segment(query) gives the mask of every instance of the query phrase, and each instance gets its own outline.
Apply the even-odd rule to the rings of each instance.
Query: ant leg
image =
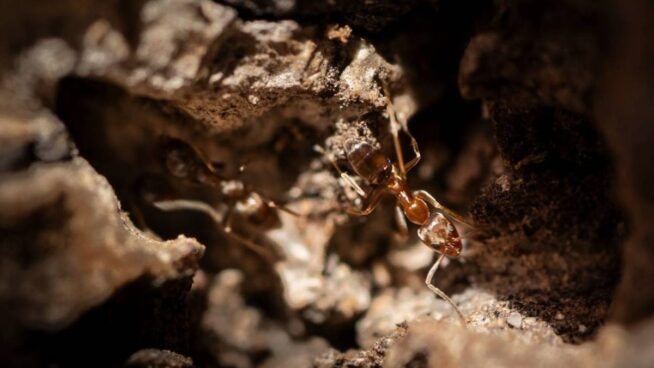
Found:
[[[355,209],[351,208],[347,209],[348,214],[356,216],[366,216],[373,212],[379,204],[383,194],[384,194],[385,188],[380,187],[373,190],[370,195],[370,199],[368,204],[362,209]]]
[[[400,241],[406,241],[409,237],[409,231],[405,216],[401,207],[396,205],[395,208],[395,220],[398,227],[397,231],[394,234],[396,239]]]
[[[339,170],[341,178],[343,178],[360,196],[365,197],[367,196],[366,192],[362,189],[350,175]]]
[[[425,280],[427,287],[438,296],[443,299],[449,304],[450,304],[457,314],[463,326],[467,326],[466,320],[464,316],[453,301],[441,290],[432,284],[434,277],[435,273],[445,256],[444,254],[440,254],[430,269]]]
[[[174,200],[158,201],[153,203],[155,207],[165,211],[169,211],[188,210],[201,212],[211,217],[214,222],[221,227],[226,235],[241,243],[249,249],[266,259],[274,263],[274,257],[263,247],[233,232],[231,228],[231,221],[232,215],[231,207],[226,215],[221,214],[212,207],[204,202],[192,200],[181,200]]]
[[[474,225],[470,224],[465,218],[454,211],[446,207],[441,204],[430,194],[424,190],[417,190],[413,192],[413,195],[425,201],[433,207],[447,216],[457,221],[458,222],[468,226],[474,229]]]
[[[344,179],[360,196],[365,197],[367,196],[365,192],[356,182],[351,176],[341,170],[338,166],[332,154],[328,153],[319,145],[315,145],[314,150],[326,157],[337,171],[339,173],[340,177]]]
[[[201,212],[211,217],[213,221],[222,226],[223,220],[223,215],[218,212],[211,206],[201,201],[189,200],[179,199],[181,200],[166,200],[153,202],[153,205],[161,210],[166,211],[171,211],[188,210]]]
[[[409,131],[408,128],[403,125],[403,129],[410,139],[412,150],[414,151],[415,157],[410,161],[406,164],[406,170],[407,172],[414,168],[419,162],[421,159],[421,153],[420,153],[417,141],[414,137]]]
[[[342,172],[341,173],[339,169],[340,175],[357,193],[358,194],[363,197],[367,197],[366,193],[356,182],[349,174]]]
[[[306,215],[304,215],[297,212],[277,203],[258,192],[255,192],[265,203],[268,207],[277,209],[285,212],[291,215],[298,217],[309,217]],[[247,164],[246,162],[246,164],[242,164],[239,168],[239,174],[243,173]]]
[[[264,199],[269,207],[274,208],[287,213],[296,217],[298,217],[305,218],[310,216],[306,214],[302,214],[290,209],[287,207],[279,204],[271,200],[265,199],[264,197]]]
[[[396,113],[391,100],[389,91],[385,83],[383,87],[385,96],[387,111],[389,118],[391,127],[390,131],[393,137],[393,141],[400,170],[401,175],[405,178],[407,173],[417,165],[421,158],[421,156],[417,141],[411,133],[405,123],[402,123],[398,121]],[[404,131],[410,139],[412,149],[415,155],[416,156],[405,164],[399,136],[399,132],[400,130]]]
[[[231,206],[226,213],[224,224],[220,224],[222,227],[225,234],[243,245],[252,251],[268,261],[273,265],[276,261],[275,256],[269,250],[264,247],[245,237],[233,231],[231,224],[233,217],[233,212]]]
[[[389,116],[390,126],[390,131],[393,138],[393,142],[401,176],[406,177],[407,170],[405,164],[402,150],[399,138],[398,132],[403,127],[398,123],[387,86],[384,84],[383,86],[386,103],[387,112]]]
[[[289,208],[283,205],[279,204],[274,201],[267,198],[259,193],[255,193],[262,198],[267,206],[284,212],[296,217],[303,218],[309,218],[311,214],[303,214]]]

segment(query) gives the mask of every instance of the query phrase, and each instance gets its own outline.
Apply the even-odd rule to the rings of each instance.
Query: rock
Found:
[[[407,333],[407,324],[401,324],[393,333],[377,340],[374,345],[367,350],[356,351],[352,350],[345,353],[340,353],[333,350],[318,356],[313,363],[313,366],[317,368],[339,367],[380,367],[383,363],[388,350],[393,345]]]
[[[136,352],[132,355],[130,357],[125,365],[127,367],[157,368],[193,368],[193,361],[189,358],[168,350],[144,349]]]
[[[373,32],[379,32],[417,6],[419,2],[414,0],[391,1],[385,0],[363,1],[359,0],[351,1],[340,0],[336,1],[318,2],[307,0],[292,1],[288,0],[279,0],[264,2],[257,2],[238,0],[227,0],[226,3],[244,12],[259,17],[292,18],[334,18],[342,20],[349,24]]]
[[[639,38],[635,35],[654,29],[654,24],[650,15],[654,10],[649,2],[639,1],[628,5],[616,2],[619,16],[622,21],[629,19],[625,26],[615,30],[617,35],[614,53],[607,63],[599,99],[597,117],[598,123],[615,154],[617,178],[617,192],[629,218],[629,236],[624,245],[623,252],[624,269],[613,307],[612,315],[616,320],[634,324],[652,316],[654,309],[654,293],[648,288],[642,287],[642,281],[650,278],[653,272],[651,265],[654,258],[653,235],[651,225],[653,216],[650,184],[654,183],[652,175],[653,166],[650,160],[643,160],[651,154],[651,140],[654,136],[654,132],[646,122],[654,118],[654,111],[650,102],[654,93],[652,86],[654,75],[649,66],[654,59],[651,40]]]
[[[522,322],[522,317],[519,313],[515,312],[512,312],[507,319],[507,322],[511,327],[516,328],[521,328]]]
[[[77,159],[68,164],[35,165],[28,172],[3,175],[0,202],[5,210],[0,215],[4,251],[0,292],[4,306],[14,306],[3,316],[5,325],[17,324],[35,328],[61,329],[88,309],[103,302],[122,286],[141,276],[149,276],[156,282],[192,274],[203,251],[203,247],[193,240],[182,237],[174,241],[162,242],[147,238],[137,231],[119,211],[116,199],[107,182],[90,168],[84,160]]]
[[[296,22],[241,21],[235,18],[234,9],[205,0],[154,0],[145,3],[141,11],[142,27],[139,35],[131,35],[139,40],[136,50],[130,53],[127,44],[127,36],[105,21],[98,21],[86,31],[81,60],[76,72],[81,76],[107,79],[135,94],[163,100],[216,131],[231,131],[274,112],[286,118],[301,119],[312,124],[329,125],[324,116],[330,114],[353,117],[372,110],[383,110],[384,98],[376,79],[395,81],[400,71],[388,63],[363,39],[353,38],[345,48],[340,48],[325,36],[318,27],[302,27]]]
[[[113,192],[106,182],[81,159],[75,159],[69,164],[34,164],[29,171],[3,176],[0,200],[3,210],[0,214],[3,253],[0,277],[0,303],[5,311],[1,320],[7,331],[3,345],[8,349],[34,349],[33,340],[48,345],[52,351],[26,355],[40,362],[85,360],[84,356],[69,354],[72,347],[85,347],[89,353],[102,346],[101,340],[83,340],[85,332],[103,329],[107,338],[141,329],[138,335],[114,344],[109,351],[138,346],[139,342],[172,347],[183,345],[183,325],[169,325],[165,318],[174,318],[184,307],[173,300],[187,294],[190,284],[183,281],[193,275],[204,248],[194,240],[181,237],[176,240],[163,242],[145,237],[120,212]],[[120,321],[107,325],[106,313],[134,313],[137,322],[127,323]],[[129,300],[140,300],[135,306],[115,295],[131,294],[130,288],[140,291],[140,296]],[[158,316],[139,315],[138,305],[158,311]],[[179,337],[157,334],[161,331],[177,331]]]
[[[612,293],[619,273],[619,245],[622,239],[624,220],[612,195],[610,154],[602,136],[598,133],[592,111],[599,70],[595,62],[606,45],[597,29],[606,15],[606,7],[586,6],[573,1],[535,9],[531,3],[521,1],[496,9],[507,20],[491,32],[477,35],[468,46],[461,62],[459,85],[465,97],[483,99],[485,116],[492,122],[496,144],[504,164],[500,178],[486,186],[474,201],[471,211],[477,225],[486,229],[484,244],[472,245],[481,252],[467,260],[478,264],[487,276],[476,277],[477,282],[493,289],[503,298],[514,301],[521,311],[543,318],[556,326],[558,332],[573,340],[587,338],[607,315]],[[581,336],[576,325],[553,318],[563,306],[567,315],[589,327]],[[504,283],[501,274],[509,272],[512,282]],[[588,21],[571,21],[582,18]]]
[[[201,335],[200,339],[205,344],[204,348],[219,364],[240,367],[255,367],[255,361],[250,357],[265,354],[269,354],[262,366],[269,367],[281,366],[296,367],[307,366],[313,358],[329,348],[327,342],[319,338],[312,338],[305,341],[295,341],[283,327],[262,315],[260,310],[246,305],[240,293],[243,283],[247,282],[242,273],[236,270],[225,270],[215,277],[209,291],[208,298],[208,307],[205,312],[202,320]]]

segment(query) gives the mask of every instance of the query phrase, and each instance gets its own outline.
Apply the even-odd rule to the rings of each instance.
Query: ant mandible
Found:
[[[207,214],[215,223],[219,225],[225,234],[272,263],[276,262],[275,257],[270,250],[256,243],[252,240],[234,231],[232,225],[235,212],[249,224],[258,228],[271,228],[279,226],[280,222],[277,210],[282,210],[297,217],[301,215],[266,198],[262,195],[248,188],[242,181],[226,179],[218,173],[213,164],[196,149],[189,144],[177,139],[168,139],[164,149],[165,165],[169,173],[174,177],[218,189],[224,197],[225,210],[221,212],[203,201],[187,199],[176,199],[156,200],[152,202],[155,207],[165,211],[191,210]]]
[[[441,290],[433,284],[434,275],[445,256],[456,257],[461,253],[462,247],[461,238],[452,220],[468,225],[464,218],[441,204],[425,190],[410,191],[407,182],[407,173],[417,165],[421,158],[417,142],[406,125],[398,122],[387,89],[384,88],[386,103],[397,161],[393,163],[389,157],[380,149],[360,139],[350,138],[344,142],[343,147],[346,159],[353,172],[369,184],[372,189],[368,192],[364,191],[351,176],[340,169],[333,155],[326,152],[320,147],[315,147],[319,152],[326,156],[342,177],[360,196],[367,198],[368,202],[362,209],[347,208],[347,213],[357,216],[366,216],[374,211],[385,193],[396,197],[395,217],[401,234],[404,238],[408,237],[408,227],[405,219],[419,226],[417,233],[423,243],[439,254],[427,275],[425,282],[428,288],[451,305],[465,326],[465,318],[453,301]],[[400,129],[409,137],[415,157],[405,164],[399,137]]]

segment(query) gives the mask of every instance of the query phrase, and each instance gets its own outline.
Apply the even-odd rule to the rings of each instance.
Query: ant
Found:
[[[232,224],[235,213],[248,224],[258,228],[271,228],[278,227],[281,223],[277,210],[282,210],[297,217],[301,215],[268,199],[247,187],[241,180],[228,179],[219,174],[215,166],[196,149],[189,144],[177,139],[170,139],[164,147],[165,165],[169,173],[177,178],[218,189],[225,199],[223,211],[219,211],[205,202],[187,199],[168,199],[151,201],[154,206],[165,211],[191,210],[207,214],[224,232],[228,236],[274,264],[276,258],[271,251],[233,230]],[[244,171],[244,166],[240,166],[239,172]]]
[[[398,122],[387,90],[385,87],[386,103],[397,161],[393,163],[389,157],[380,149],[360,139],[352,138],[345,141],[343,145],[346,160],[354,173],[368,183],[371,189],[366,193],[351,176],[340,169],[333,155],[327,153],[319,146],[315,147],[317,151],[327,157],[343,179],[361,196],[368,199],[368,203],[361,209],[348,208],[347,213],[357,216],[365,216],[375,211],[385,193],[396,197],[395,217],[402,237],[408,238],[408,228],[406,219],[419,226],[417,233],[423,243],[439,254],[427,275],[425,282],[428,288],[451,305],[465,326],[465,318],[453,301],[441,290],[432,284],[435,273],[445,256],[456,257],[462,252],[462,240],[452,220],[468,225],[464,218],[441,204],[425,190],[410,191],[407,182],[407,173],[417,165],[421,158],[417,141],[409,131],[407,126]],[[405,164],[398,133],[401,129],[408,137],[415,157]]]

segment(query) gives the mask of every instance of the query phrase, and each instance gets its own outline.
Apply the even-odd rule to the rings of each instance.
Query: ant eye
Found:
[[[184,178],[189,176],[189,165],[184,160],[184,156],[181,152],[177,151],[172,151],[167,155],[166,160],[166,165],[170,173],[174,176],[180,178]]]

